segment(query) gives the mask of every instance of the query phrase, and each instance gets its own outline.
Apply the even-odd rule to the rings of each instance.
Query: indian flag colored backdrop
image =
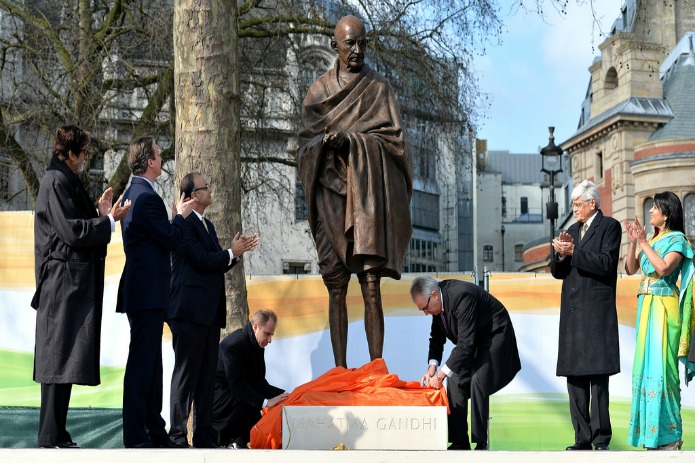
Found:
[[[565,379],[555,376],[561,282],[546,274],[502,273],[491,275],[489,291],[510,310],[519,345],[523,369],[511,384],[493,396],[491,403],[490,441],[492,450],[558,450],[573,442],[573,430],[570,422]],[[33,212],[0,212],[0,446],[35,446],[40,387],[32,379],[35,315],[29,304],[34,291]],[[327,315],[327,292],[319,275],[269,276],[247,275],[248,300],[251,312],[261,308],[271,308],[280,316],[276,334],[266,351],[269,382],[289,390],[315,378],[333,367]],[[76,430],[75,440],[89,447],[117,447],[122,445],[120,434],[120,410],[122,403],[122,382],[129,341],[128,321],[125,317],[115,313],[116,292],[124,260],[120,229],[113,235],[108,249],[102,343],[102,384],[97,387],[74,387],[68,427]],[[426,370],[430,319],[415,308],[410,300],[409,289],[413,275],[408,273],[399,281],[382,279],[382,294],[385,318],[384,358],[389,371],[406,380],[418,380]],[[612,449],[632,449],[626,444],[631,388],[631,367],[634,348],[637,277],[619,276],[617,300],[620,324],[621,373],[612,377],[610,384],[613,433]],[[359,285],[354,278],[348,292],[349,319],[348,365],[356,368],[369,362],[363,323],[363,305]],[[685,448],[695,448],[695,392],[682,385],[682,393]],[[168,420],[168,396],[173,354],[169,332],[164,330],[164,418]],[[470,274],[438,274],[433,277],[470,280]],[[449,343],[445,356],[453,346]]]

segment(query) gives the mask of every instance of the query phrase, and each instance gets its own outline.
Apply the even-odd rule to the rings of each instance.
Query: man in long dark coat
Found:
[[[365,306],[365,327],[371,360],[382,356],[384,328],[380,289],[380,276],[399,279],[412,231],[409,208],[412,191],[412,161],[404,146],[402,126],[396,100],[387,81],[364,63],[366,36],[364,22],[353,16],[346,16],[337,23],[331,46],[339,54],[334,67],[317,79],[310,87],[304,101],[302,118],[304,130],[299,133],[298,166],[306,195],[309,222],[318,252],[320,273],[329,292],[329,321],[331,340],[336,366],[346,366],[347,326],[346,294],[351,274],[356,273],[360,282]]]
[[[283,390],[268,383],[266,379],[266,368],[264,356],[265,349],[272,340],[277,322],[277,315],[272,311],[265,308],[254,313],[249,323],[225,337],[220,344],[214,389],[213,426],[216,432],[218,445],[236,449],[247,448],[252,427],[260,420],[262,408],[279,405],[289,394]]]
[[[106,190],[95,207],[78,176],[88,156],[89,135],[77,126],[63,126],[57,131],[53,154],[40,184],[36,204],[34,224],[36,291],[31,306],[37,310],[36,337],[34,365],[34,381],[41,383],[41,406],[39,422],[38,446],[48,448],[77,448],[66,428],[67,413],[73,384],[96,386],[100,383],[100,342],[106,250],[117,221],[124,217],[131,203],[120,206],[118,200],[112,207],[112,188]]]
[[[591,450],[592,444],[596,450],[608,450],[612,434],[609,412],[609,376],[620,372],[620,364],[616,294],[617,270],[622,231],[618,220],[603,215],[599,208],[600,199],[596,185],[586,179],[574,189],[571,198],[576,222],[552,242],[556,254],[551,261],[551,272],[554,277],[563,280],[561,300],[558,357],[556,375],[567,377],[570,413],[575,432],[575,443],[567,447],[567,450]]]
[[[439,389],[446,377],[450,411],[448,419],[449,450],[469,450],[467,415],[467,401],[471,398],[471,440],[477,444],[476,450],[488,450],[489,397],[512,381],[521,367],[513,325],[506,309],[497,299],[475,284],[456,280],[445,280],[439,283],[432,277],[418,277],[413,280],[410,292],[413,301],[419,310],[432,317],[428,357],[430,366],[421,380],[423,385]],[[444,345],[448,338],[456,345],[444,365],[437,372],[437,367],[441,364]]]

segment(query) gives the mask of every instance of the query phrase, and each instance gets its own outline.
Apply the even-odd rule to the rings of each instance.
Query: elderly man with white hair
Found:
[[[563,280],[561,299],[558,354],[556,375],[567,377],[570,413],[575,432],[575,443],[567,447],[567,450],[592,450],[608,450],[612,434],[609,412],[609,376],[620,372],[620,364],[616,294],[617,270],[622,230],[618,221],[603,214],[600,209],[600,199],[597,186],[589,180],[585,180],[574,189],[571,197],[575,223],[553,240],[552,245],[556,253],[551,261],[551,272],[554,277]]]

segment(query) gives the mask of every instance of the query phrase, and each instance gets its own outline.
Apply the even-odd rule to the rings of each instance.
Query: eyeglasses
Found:
[[[428,310],[430,301],[432,296],[430,293],[430,297],[429,295],[426,306],[423,308],[419,308],[417,309],[424,312]]]
[[[572,209],[579,209],[589,202],[590,201],[583,201],[581,202],[573,202],[572,205]]]
[[[209,190],[209,186],[207,183],[206,185],[198,188],[196,188],[192,191],[195,192],[202,190]]]
[[[363,50],[365,49],[367,44],[367,40],[365,39],[361,39],[357,40],[346,40],[341,42],[348,50],[353,51],[357,46],[358,48]]]

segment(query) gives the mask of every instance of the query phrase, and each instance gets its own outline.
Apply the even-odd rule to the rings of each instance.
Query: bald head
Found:
[[[363,21],[355,16],[349,15],[340,19],[336,25],[334,33],[334,37],[338,38],[339,34],[343,34],[347,31],[352,30],[359,30],[364,36],[365,32],[365,27]]]
[[[345,16],[338,21],[334,32],[334,36],[331,41],[331,47],[337,52],[340,63],[340,69],[352,72],[360,72],[364,63],[364,54],[366,50],[366,33],[365,26],[362,20],[354,16]]]

